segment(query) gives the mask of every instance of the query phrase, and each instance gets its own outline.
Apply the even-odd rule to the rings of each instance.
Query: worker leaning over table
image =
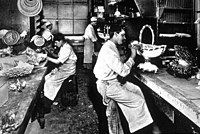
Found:
[[[113,24],[110,29],[110,33],[109,33],[111,38],[103,45],[98,55],[98,57],[93,71],[97,79],[97,86],[98,92],[102,95],[104,104],[107,105],[110,99],[112,99],[116,101],[121,109],[128,123],[129,127],[131,133],[135,132],[149,125],[150,127],[148,128],[152,129],[151,123],[152,125],[153,121],[153,120],[147,107],[144,96],[141,90],[138,86],[131,83],[127,81],[127,82],[123,84],[119,82],[118,78],[116,77],[120,76],[124,77],[128,75],[130,73],[131,69],[134,64],[134,60],[136,55],[136,47],[132,47],[131,50],[131,55],[128,60],[124,63],[121,62],[119,52],[117,48],[118,45],[122,45],[126,38],[125,37],[125,31],[122,26]],[[148,134],[150,133],[149,131]]]
[[[54,42],[56,46],[60,48],[60,50],[58,54],[58,58],[52,58],[47,56],[46,59],[46,60],[55,64],[59,65],[48,74],[45,76],[44,91],[44,96],[45,96],[44,100],[44,104],[46,112],[46,113],[50,112],[51,106],[64,80],[75,73],[76,71],[76,67],[77,57],[72,47],[65,39],[64,35],[60,33],[54,35]]]

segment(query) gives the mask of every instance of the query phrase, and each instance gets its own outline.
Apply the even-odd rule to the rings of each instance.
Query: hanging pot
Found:
[[[14,45],[19,41],[20,37],[19,33],[17,31],[13,30],[9,30],[3,37],[2,39],[5,44],[8,45]]]
[[[18,8],[18,9],[22,14],[26,16],[31,17],[38,15],[41,11],[43,7],[42,0],[18,0],[17,4]]]
[[[45,44],[45,40],[42,36],[38,35],[34,35],[31,39],[30,43],[31,42],[34,42],[35,45],[39,47],[43,46]]]

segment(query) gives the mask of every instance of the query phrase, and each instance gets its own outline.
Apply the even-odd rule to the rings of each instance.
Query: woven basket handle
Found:
[[[151,32],[152,36],[152,43],[150,44],[154,45],[154,34],[153,30],[150,25],[146,25],[148,24],[144,25],[140,31],[139,40],[140,43],[142,43],[142,35],[145,28],[149,28]]]

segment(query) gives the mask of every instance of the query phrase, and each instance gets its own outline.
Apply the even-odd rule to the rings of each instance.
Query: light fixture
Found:
[[[118,6],[116,6],[116,10],[114,14],[114,16],[119,17],[120,17],[121,14],[118,9]]]

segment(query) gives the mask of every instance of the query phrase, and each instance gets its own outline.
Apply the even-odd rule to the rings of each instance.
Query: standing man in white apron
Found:
[[[127,81],[125,84],[121,84],[118,80],[117,77],[118,75],[124,77],[128,75],[130,73],[131,69],[135,62],[134,61],[136,54],[137,47],[132,47],[131,50],[131,55],[128,60],[124,63],[120,60],[120,55],[117,46],[123,44],[123,42],[126,38],[125,37],[125,30],[119,25],[112,25],[110,29],[110,40],[107,41],[102,47],[98,55],[98,57],[93,71],[97,79],[97,86],[98,92],[102,95],[104,104],[107,105],[110,99],[111,99],[117,102],[117,103],[121,109],[128,123],[130,132],[133,133],[140,130],[145,127],[148,126],[153,123],[153,120],[148,109],[142,92],[140,88],[136,85]],[[147,133],[150,134],[151,132]]]
[[[84,41],[84,52],[83,67],[86,69],[92,69],[92,57],[94,50],[94,46],[97,40],[97,38],[94,27],[97,25],[97,17],[91,17],[90,22],[91,20],[90,25],[89,23],[85,30],[84,36],[83,36],[85,40]]]

